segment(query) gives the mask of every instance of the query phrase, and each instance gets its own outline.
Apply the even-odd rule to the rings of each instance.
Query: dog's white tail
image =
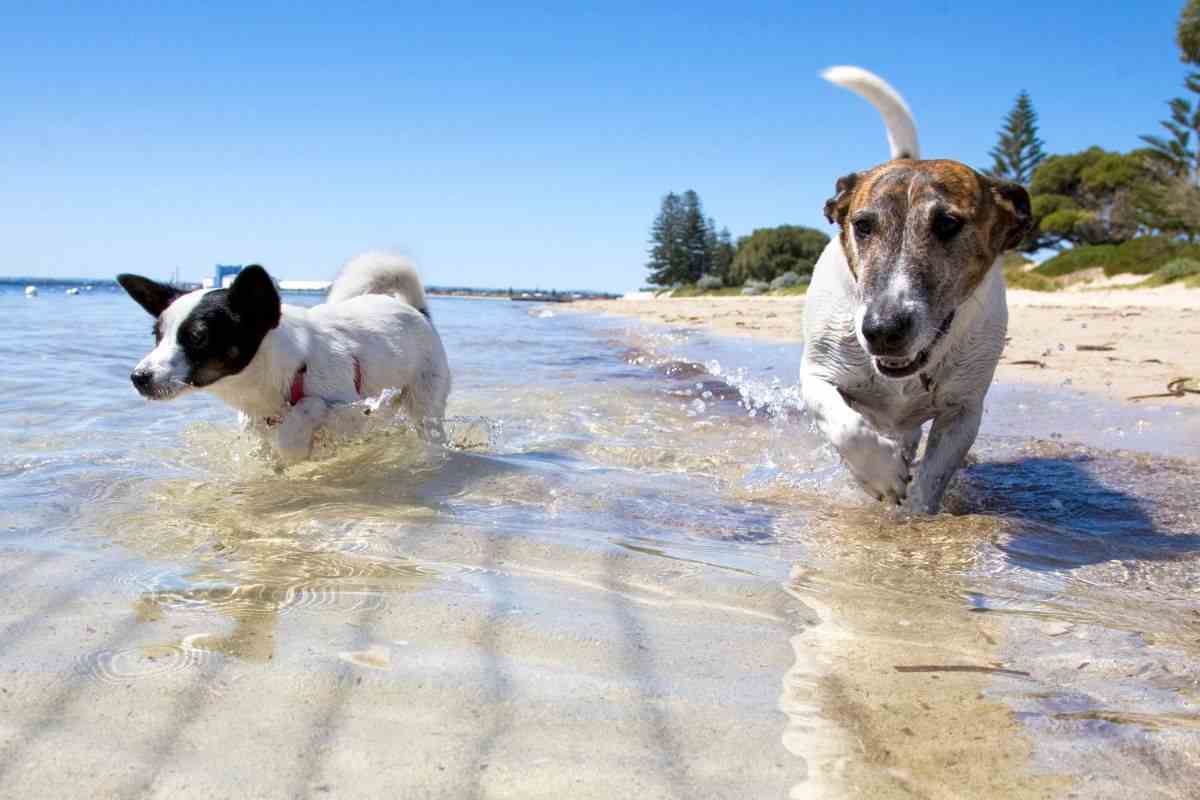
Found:
[[[892,158],[920,159],[920,155],[915,123],[907,105],[898,92],[882,78],[861,68],[850,66],[834,66],[822,72],[821,76],[832,83],[855,92],[866,99],[879,111],[885,123]]]
[[[407,258],[390,252],[372,251],[357,256],[346,263],[329,289],[326,299],[327,303],[338,303],[361,295],[380,294],[396,296],[422,313],[429,316],[424,289],[413,265]]]

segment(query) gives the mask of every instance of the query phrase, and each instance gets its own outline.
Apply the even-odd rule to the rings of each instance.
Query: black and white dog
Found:
[[[273,280],[258,264],[242,270],[229,288],[184,292],[137,275],[121,274],[116,280],[154,318],[156,345],[130,375],[135,388],[148,399],[167,400],[196,389],[208,390],[242,413],[243,422],[267,435],[284,461],[302,460],[310,455],[314,433],[333,406],[380,395],[386,390],[397,390],[400,405],[425,438],[441,440],[450,375],[444,348],[431,319],[420,279],[406,258],[373,251],[348,261],[330,288],[324,304],[309,308],[283,305]]]

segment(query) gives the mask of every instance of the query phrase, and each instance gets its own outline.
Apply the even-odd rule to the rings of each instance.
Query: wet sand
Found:
[[[1031,768],[1033,744],[1008,707],[987,693],[999,683],[1031,685],[1015,666],[1001,660],[999,646],[1005,634],[992,620],[970,613],[959,598],[966,590],[953,568],[938,578],[919,563],[931,557],[945,567],[962,566],[980,539],[995,533],[995,524],[979,518],[958,525],[953,537],[937,526],[900,525],[876,512],[824,516],[819,535],[842,547],[851,542],[860,549],[818,564],[795,566],[784,590],[814,610],[815,626],[793,639],[798,664],[785,682],[817,706],[828,725],[808,730],[794,741],[795,751],[807,753],[822,769],[796,798],[837,797],[889,800],[917,797],[950,800],[965,796],[987,800],[1060,797],[1072,782],[1063,776],[1041,773]],[[906,544],[909,575],[882,573],[874,562],[902,539]],[[816,666],[814,674],[803,674],[805,664]]]
[[[501,534],[444,531],[450,538],[425,543],[454,561],[421,563],[425,578],[410,574],[407,587],[364,576],[356,579],[363,606],[354,603],[352,584],[327,589],[332,602],[307,608],[282,598],[290,577],[284,571],[238,587],[252,598],[237,612],[221,613],[221,598],[157,597],[162,609],[146,614],[147,597],[121,591],[109,578],[127,564],[30,553],[6,553],[6,565],[14,568],[0,622],[8,650],[0,685],[0,775],[4,797],[547,797],[781,797],[803,776],[803,764],[778,747],[781,724],[777,704],[779,677],[788,667],[789,618],[785,601],[768,582],[724,600],[703,589],[703,570],[664,580],[653,559],[537,546]],[[378,563],[363,557],[358,566],[378,572]]]
[[[1000,382],[1027,382],[1074,388],[1122,401],[1137,395],[1164,393],[1169,382],[1180,377],[1200,377],[1200,290],[1168,287],[1157,289],[1080,290],[1051,293],[1009,290],[1009,341],[995,378]],[[749,336],[779,341],[802,341],[803,297],[716,297],[702,298],[579,301],[568,306],[575,310],[627,316],[676,327],[707,329],[725,335]],[[1200,396],[1189,395],[1174,402],[1200,406]]]

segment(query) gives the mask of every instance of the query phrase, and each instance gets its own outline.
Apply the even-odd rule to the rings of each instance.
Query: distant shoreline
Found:
[[[427,290],[426,294],[430,297],[459,299],[476,300],[508,300],[508,295],[498,295],[478,293],[449,293]]]
[[[512,297],[524,295],[535,301],[554,297],[567,298],[571,300],[599,300],[620,298],[618,294],[584,290],[562,290],[506,289],[426,286],[426,294],[432,297],[458,297],[470,299],[487,299],[506,300]],[[80,288],[90,286],[96,289],[120,289],[119,285],[112,279],[61,278],[20,276],[0,276],[0,287],[9,286],[20,288],[31,285],[43,288]],[[320,295],[325,291],[284,289],[284,294]]]

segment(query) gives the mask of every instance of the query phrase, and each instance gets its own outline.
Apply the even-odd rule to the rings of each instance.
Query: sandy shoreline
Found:
[[[1200,291],[1171,287],[1157,289],[1046,292],[1009,290],[1009,340],[995,379],[999,382],[1031,382],[1079,389],[1121,401],[1140,395],[1162,393],[1170,381],[1185,376],[1200,377]],[[802,342],[803,297],[704,297],[700,298],[578,301],[568,306],[580,311],[632,317],[660,324],[710,330],[725,335],[747,336],[780,341]],[[1164,398],[1156,401],[1200,406],[1200,396],[1188,395],[1183,398]]]

